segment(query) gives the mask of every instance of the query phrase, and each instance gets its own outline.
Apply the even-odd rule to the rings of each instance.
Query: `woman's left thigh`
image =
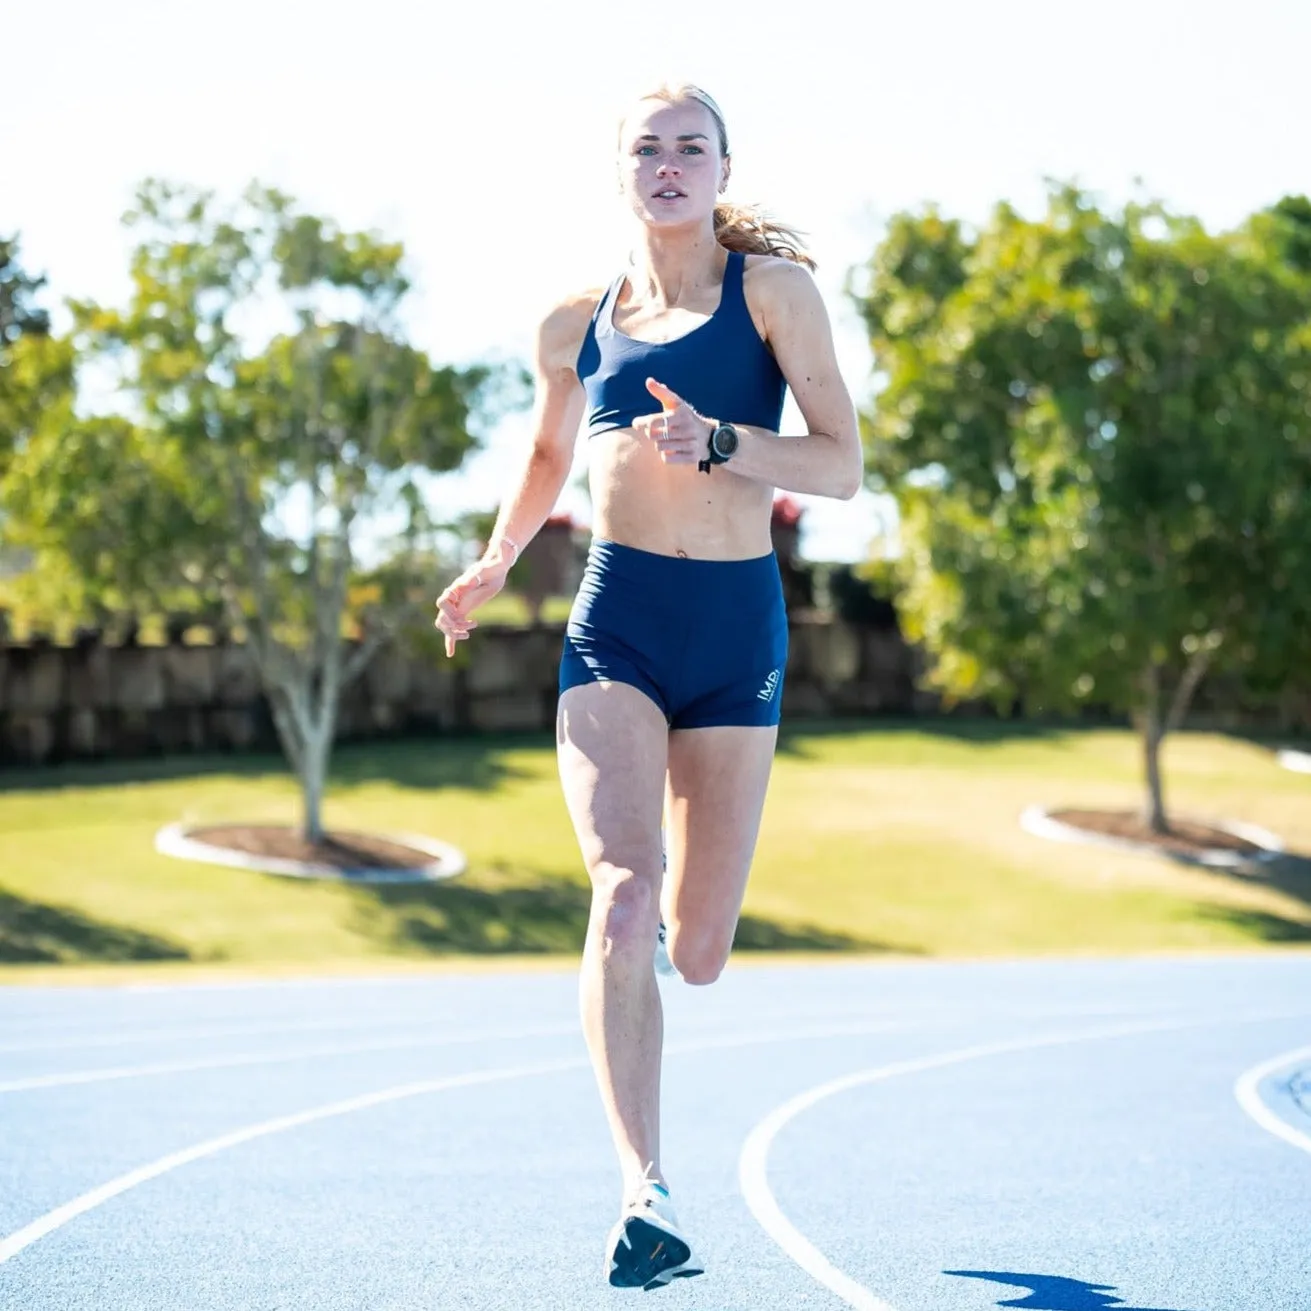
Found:
[[[753,857],[776,745],[777,727],[720,726],[673,731],[669,736],[667,814],[666,820],[668,865],[663,903],[669,935],[670,953],[679,972],[691,982],[712,982],[718,975],[730,951]]]

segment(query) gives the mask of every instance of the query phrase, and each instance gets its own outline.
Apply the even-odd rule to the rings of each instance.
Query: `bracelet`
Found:
[[[520,556],[520,547],[514,540],[503,534],[495,543],[489,543],[488,552],[490,553],[494,545],[499,551],[507,545],[514,549],[514,559],[509,563],[513,564]]]

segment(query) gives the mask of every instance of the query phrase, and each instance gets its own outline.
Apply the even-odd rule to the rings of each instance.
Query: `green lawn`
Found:
[[[149,762],[0,775],[0,973],[13,980],[44,975],[57,963],[62,977],[84,977],[84,967],[213,968],[277,970],[410,968],[442,959],[576,952],[587,916],[587,889],[556,783],[551,741],[524,737],[340,747],[326,813],[332,827],[427,833],[458,844],[471,859],[468,874],[441,886],[366,888],[287,879],[161,858],[150,846],[157,827],[174,820],[291,820],[297,793],[278,760],[266,758]],[[1136,744],[1123,731],[1050,731],[951,721],[931,726],[900,724],[793,728],[781,746],[739,940],[741,947],[937,956],[1246,948],[1311,942],[1311,862],[1290,858],[1262,880],[1185,868],[1152,858],[1046,842],[1020,832],[1016,816],[1029,803],[1124,806],[1138,803]],[[1264,747],[1218,736],[1187,734],[1166,745],[1167,797],[1179,814],[1249,820],[1281,833],[1292,852],[1311,853],[1311,779],[1280,769]]]

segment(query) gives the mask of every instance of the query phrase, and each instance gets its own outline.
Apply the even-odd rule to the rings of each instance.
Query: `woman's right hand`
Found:
[[[499,593],[505,583],[511,563],[499,555],[490,559],[485,557],[470,567],[445,589],[435,602],[439,614],[434,625],[444,634],[446,655],[453,657],[457,641],[465,640],[478,623],[472,617],[473,611]]]

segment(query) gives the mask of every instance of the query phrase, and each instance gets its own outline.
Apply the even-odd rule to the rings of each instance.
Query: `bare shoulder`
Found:
[[[792,305],[818,303],[821,299],[814,277],[807,267],[785,257],[770,255],[749,255],[746,259],[744,274],[744,289],[753,299],[758,298],[765,304],[788,304]]]
[[[537,363],[542,372],[553,372],[563,368],[572,369],[576,361],[591,319],[604,293],[603,287],[569,296],[551,308],[540,322],[537,337]]]
[[[821,339],[831,333],[826,306],[816,281],[808,268],[784,257],[762,255],[748,256],[744,274],[744,292],[750,310],[762,337],[776,350],[786,341],[804,340],[816,334]]]

